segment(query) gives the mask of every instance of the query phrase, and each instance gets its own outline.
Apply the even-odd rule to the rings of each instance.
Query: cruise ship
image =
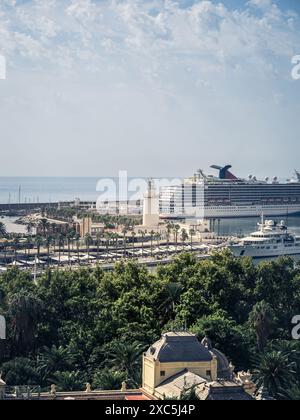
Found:
[[[300,255],[300,237],[293,234],[289,233],[283,220],[278,224],[277,222],[270,220],[258,224],[259,228],[257,232],[254,232],[249,236],[242,239],[236,244],[230,245],[229,248],[235,256],[239,257],[248,256],[254,258],[263,258],[285,256],[291,256]]]
[[[198,170],[193,176],[185,180],[180,184],[162,187],[160,193],[160,212],[162,218],[187,219],[193,218],[202,219],[215,219],[245,217],[260,217],[263,213],[267,218],[283,217],[300,214],[300,173],[295,170],[295,176],[285,182],[280,182],[277,177],[260,180],[250,175],[245,179],[236,177],[230,170],[230,165],[222,167],[213,164],[212,168],[219,172],[218,176],[206,175],[202,170]]]

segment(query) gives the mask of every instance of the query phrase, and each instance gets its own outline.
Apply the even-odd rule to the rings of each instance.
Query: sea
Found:
[[[73,201],[78,198],[82,201],[96,201],[100,196],[103,200],[103,190],[108,200],[113,199],[114,188],[109,188],[110,184],[114,184],[117,191],[120,187],[118,178],[75,177],[0,177],[0,204],[29,203],[45,203],[69,201]],[[222,219],[219,226],[217,222],[214,229],[217,234],[229,236],[246,235],[256,230],[261,218],[239,218],[235,219]],[[147,186],[147,182],[146,178],[140,178],[139,183],[138,192],[136,187],[137,183],[137,178],[127,178],[128,185],[133,181],[133,192],[129,193],[129,200],[134,193],[134,199],[142,198],[143,193]],[[16,218],[6,217],[0,220],[6,224],[8,232],[15,233],[23,233],[24,227],[15,223]],[[290,231],[300,235],[300,217],[289,217],[283,218]]]
[[[221,236],[244,236],[250,234],[258,229],[258,225],[261,221],[261,217],[253,218],[242,218],[222,219],[219,226],[216,221],[216,223],[213,229],[215,233]],[[282,219],[290,232],[300,235],[300,217],[287,216],[285,217],[274,218],[279,223]]]
[[[97,185],[100,178],[78,177],[74,178],[60,177],[0,177],[0,204],[8,204],[32,202],[46,203],[68,201],[73,201],[77,198],[79,198],[83,201],[96,201],[99,195],[97,191]]]

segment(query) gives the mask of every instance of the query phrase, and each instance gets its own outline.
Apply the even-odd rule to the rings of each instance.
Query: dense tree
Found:
[[[273,312],[270,306],[264,301],[263,301],[256,304],[253,309],[250,315],[250,323],[253,327],[256,333],[257,341],[257,345],[259,352],[264,352],[266,346],[270,335],[274,317]]]
[[[1,369],[3,375],[8,386],[13,386],[34,385],[38,384],[40,380],[39,374],[35,364],[33,360],[29,358],[19,357],[21,358],[16,358],[2,364]]]
[[[57,348],[54,344],[51,348],[46,347],[42,347],[37,357],[37,366],[38,370],[43,382],[46,382],[47,378],[52,376],[58,371],[66,371],[72,368],[72,356],[69,351],[69,349],[61,346]]]
[[[114,368],[121,372],[125,373],[126,377],[127,383],[134,387],[138,387],[140,383],[141,377],[141,354],[143,350],[143,346],[138,342],[128,343],[116,342],[115,345],[111,346],[109,350],[108,359]]]
[[[253,346],[254,337],[249,334],[249,329],[245,326],[238,325],[234,320],[230,319],[226,313],[222,311],[219,311],[212,315],[202,317],[191,327],[191,331],[195,333],[200,340],[206,336],[210,338],[214,347],[224,351],[230,358],[235,367],[239,370],[246,366],[251,356],[251,350]]]
[[[141,352],[160,337],[161,331],[187,329],[197,334],[200,339],[207,334],[215,347],[224,352],[238,369],[246,370],[255,368],[258,384],[268,388],[271,394],[279,398],[298,398],[300,386],[300,366],[299,343],[291,341],[291,319],[298,313],[300,305],[300,266],[288,258],[256,265],[248,258],[236,259],[227,251],[214,254],[210,259],[198,261],[196,256],[188,253],[181,253],[167,265],[161,266],[153,273],[131,261],[117,263],[113,271],[105,273],[100,267],[71,270],[47,270],[34,283],[30,273],[21,271],[15,267],[0,275],[0,312],[6,316],[8,323],[8,337],[1,349],[1,369],[9,385],[36,384],[48,389],[52,382],[65,389],[84,389],[84,383],[89,382],[101,388],[107,387],[120,388],[122,382],[126,381],[129,387],[141,386]],[[252,360],[257,353],[257,343],[261,351],[254,367]],[[131,231],[128,226],[125,237]],[[290,373],[282,375],[283,370]],[[174,229],[170,226],[170,235]]]
[[[173,318],[175,314],[176,304],[179,302],[182,290],[182,287],[180,283],[175,283],[171,282],[166,284],[164,289],[163,291],[165,299],[164,300],[161,305],[159,309],[165,312],[167,319]]]
[[[57,390],[66,392],[71,391],[83,391],[85,382],[84,379],[79,371],[66,371],[64,372],[56,372],[53,376],[49,382],[51,382],[57,386]]]
[[[14,339],[14,350],[17,355],[19,355],[34,348],[34,346],[37,330],[37,325],[41,315],[42,303],[34,294],[21,290],[21,291],[13,295],[9,301],[9,317]]]
[[[121,390],[122,384],[127,378],[126,377],[126,373],[107,368],[96,372],[93,378],[93,388],[95,389],[106,390]]]

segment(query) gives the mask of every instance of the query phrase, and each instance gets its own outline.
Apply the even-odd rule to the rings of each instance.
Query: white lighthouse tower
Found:
[[[148,188],[144,195],[143,218],[143,226],[148,228],[153,227],[158,227],[160,218],[159,217],[159,195],[157,192],[154,182],[151,178],[148,182]]]

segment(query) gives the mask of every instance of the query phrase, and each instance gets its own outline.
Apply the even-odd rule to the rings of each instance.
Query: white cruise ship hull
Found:
[[[300,215],[300,205],[299,204],[295,205],[291,205],[285,206],[286,205],[270,206],[225,206],[207,207],[203,208],[199,207],[197,209],[193,208],[187,208],[182,212],[178,212],[175,214],[164,214],[161,216],[168,217],[188,218],[207,219],[238,218],[261,217],[262,213],[267,217],[273,218],[280,217],[285,217],[295,215]]]
[[[284,217],[300,214],[300,175],[297,171],[297,180],[293,182],[279,183],[276,177],[272,180],[259,181],[254,177],[247,179],[238,179],[228,172],[228,166],[221,169],[220,177],[205,176],[204,171],[199,171],[191,178],[186,179],[179,185],[167,186],[162,188],[160,194],[160,209],[161,217],[172,218],[218,219],[227,218],[237,218],[260,217],[262,213],[267,217],[271,218]]]

